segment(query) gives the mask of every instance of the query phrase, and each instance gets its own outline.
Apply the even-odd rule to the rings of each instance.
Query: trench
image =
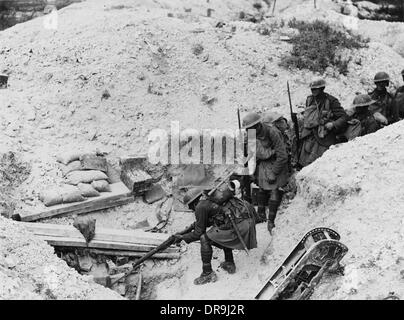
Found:
[[[84,0],[35,0],[20,2],[22,1],[8,0],[2,0],[0,3],[0,31],[4,30],[13,26],[17,24],[25,22],[44,15],[51,12],[52,10],[56,9],[58,10],[68,6],[76,2],[80,2]]]
[[[183,274],[183,270],[167,272],[166,261],[150,259],[138,271],[134,272],[116,283],[111,285],[106,282],[106,276],[109,276],[113,282],[117,277],[130,270],[130,265],[138,260],[121,256],[96,254],[86,249],[55,248],[55,253],[58,257],[66,262],[68,266],[83,275],[88,275],[93,276],[95,282],[116,292],[126,299],[133,300],[151,300],[156,299],[157,286],[162,282],[169,279],[179,279]],[[177,264],[180,260],[171,262],[171,264]],[[139,287],[139,280],[141,283]]]
[[[374,20],[378,21],[383,20],[391,22],[404,22],[404,2],[397,0],[373,0],[367,1],[371,4],[366,5],[364,1],[356,0],[352,0],[352,2],[358,9],[358,18],[361,19]]]

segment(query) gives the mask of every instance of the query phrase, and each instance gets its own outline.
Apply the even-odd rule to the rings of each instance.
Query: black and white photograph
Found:
[[[261,315],[271,309],[275,300],[355,301],[360,300],[404,300],[404,93],[404,0],[0,0],[0,301],[55,300],[61,301],[118,300],[162,318],[252,318],[253,310]]]

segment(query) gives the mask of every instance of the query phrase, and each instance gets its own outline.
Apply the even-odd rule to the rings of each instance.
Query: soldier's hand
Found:
[[[331,130],[334,128],[334,124],[331,122],[329,122],[325,124],[325,128],[330,131]]]
[[[267,178],[269,184],[274,184],[276,182],[276,178],[275,174],[274,174],[271,172],[269,172]]]
[[[174,244],[179,244],[183,239],[184,241],[183,235],[176,233],[178,234],[174,234],[175,240],[174,239]]]

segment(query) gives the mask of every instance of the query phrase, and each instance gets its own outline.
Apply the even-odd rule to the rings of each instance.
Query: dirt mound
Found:
[[[107,299],[121,299],[120,295],[93,282],[89,277],[81,276],[55,255],[53,248],[27,231],[22,226],[15,222],[0,217],[0,300],[13,299],[72,299],[76,300]]]
[[[345,276],[326,277],[312,298],[321,299],[383,299],[393,292],[400,298],[404,297],[403,283],[404,265],[403,244],[404,221],[402,213],[404,209],[404,197],[401,191],[404,186],[404,137],[403,133],[404,121],[378,131],[378,132],[330,149],[323,157],[301,171],[297,176],[298,194],[284,214],[276,221],[279,228],[269,251],[268,260],[271,266],[282,259],[280,253],[286,253],[305,232],[314,227],[321,226],[329,227],[340,233],[342,242],[348,246],[349,250],[343,261],[345,268]]]

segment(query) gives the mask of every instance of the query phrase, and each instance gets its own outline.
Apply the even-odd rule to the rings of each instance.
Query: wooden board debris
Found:
[[[90,198],[84,201],[71,204],[63,204],[54,206],[47,208],[42,208],[32,212],[19,213],[19,217],[22,221],[29,222],[56,216],[72,214],[82,214],[113,207],[130,203],[134,201],[134,199],[129,189],[121,182],[110,185],[111,189],[111,192],[102,192],[99,197]]]
[[[134,231],[116,229],[102,228],[96,227],[96,230],[94,240],[117,242],[139,243],[141,244],[158,245],[163,241],[167,240],[168,236],[167,234],[145,232],[141,230],[132,230]],[[60,237],[83,238],[82,233],[71,225],[61,225],[45,223],[20,223],[30,231],[38,235],[46,235]]]
[[[22,225],[38,237],[47,242],[51,245],[57,247],[71,247],[80,248],[97,249],[99,253],[118,255],[135,256],[140,256],[156,247],[166,240],[170,236],[166,234],[149,233],[138,230],[134,231],[102,228],[96,228],[95,235],[92,241],[87,243],[82,235],[77,229],[70,225],[61,225],[41,223],[27,223],[21,222]],[[159,258],[179,258],[179,247],[172,246],[159,253]]]
[[[106,250],[94,249],[90,249],[90,251],[96,254],[127,257],[141,257],[146,253],[144,252],[139,252],[120,250]],[[180,258],[180,254],[179,252],[175,253],[167,253],[163,252],[161,253],[157,253],[152,256],[152,259],[178,259]]]

